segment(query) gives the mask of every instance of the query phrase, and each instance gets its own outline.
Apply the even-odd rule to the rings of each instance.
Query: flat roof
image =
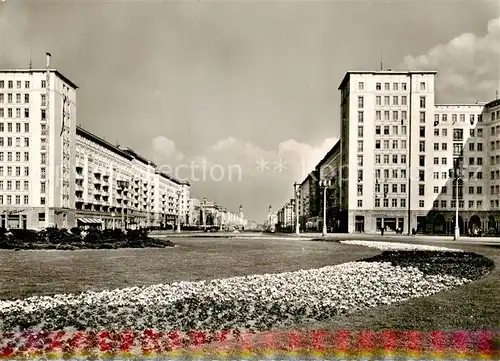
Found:
[[[133,158],[131,155],[119,148],[119,147],[112,144],[100,137],[94,134],[80,126],[76,126],[76,134],[88,139],[119,155],[127,159],[128,160],[132,160]]]
[[[0,73],[46,73],[48,69],[2,69],[1,68]],[[60,72],[56,69],[49,69],[49,71],[54,73],[60,78],[75,89],[79,88],[76,84],[66,77]]]
[[[369,70],[351,70],[347,71],[344,77],[339,86],[338,90],[340,90],[348,80],[351,74],[361,74],[382,75],[398,75],[421,74],[437,74],[437,70],[414,70],[410,71],[388,70],[383,70],[379,71]]]

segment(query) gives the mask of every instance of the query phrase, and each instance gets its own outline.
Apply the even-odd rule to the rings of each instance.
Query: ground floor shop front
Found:
[[[70,209],[56,209],[52,208],[49,210],[50,218],[50,226],[60,228],[70,229],[74,227],[106,229],[119,228],[126,228],[131,229],[143,227],[151,227],[172,228],[177,222],[178,215],[161,214],[129,211],[125,213],[121,213],[90,211]],[[24,207],[15,208],[11,207],[9,208],[0,208],[0,228],[15,229],[27,229],[40,230],[47,227],[44,207]]]
[[[454,234],[456,219],[456,213],[452,211],[444,211],[440,212],[434,211],[427,212],[423,211],[412,211],[409,218],[407,211],[348,211],[348,233],[379,233],[383,228],[385,232],[394,232],[411,233],[413,229],[419,233],[436,234]],[[458,221],[458,226],[460,230],[460,234],[473,234],[479,230],[482,234],[500,232],[500,212],[492,212],[488,211],[476,212],[465,211],[459,212]]]

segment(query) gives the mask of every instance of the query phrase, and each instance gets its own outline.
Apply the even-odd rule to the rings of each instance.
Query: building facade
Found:
[[[65,226],[75,223],[75,177],[74,173],[76,116],[76,85],[56,70],[14,70],[0,70],[0,200],[1,226],[9,228],[35,228],[46,227],[47,219]],[[47,207],[50,217],[46,217]]]
[[[178,219],[186,221],[188,216],[189,183],[179,181],[169,175],[159,172],[155,164],[130,149],[113,145],[84,129],[76,126],[76,85],[56,70],[30,70],[0,70],[0,227],[40,229],[50,226],[65,228],[77,226],[120,227],[159,226],[176,223]]]
[[[295,230],[295,199],[291,199],[276,212],[276,220],[279,231],[290,231]]]
[[[500,178],[497,178],[500,161],[497,145],[500,141],[500,122],[498,118],[499,100],[484,104],[457,104],[447,105],[435,104],[434,80],[436,72],[430,71],[399,72],[395,71],[356,71],[347,73],[340,86],[341,98],[340,110],[342,134],[340,144],[340,180],[339,189],[340,207],[347,212],[346,226],[348,232],[375,232],[381,229],[409,232],[413,229],[433,233],[452,233],[455,226],[455,212],[457,204],[459,209],[459,227],[462,233],[480,229],[484,231],[490,228],[499,229],[498,206]],[[455,179],[455,168],[459,169],[460,178],[457,185]]]

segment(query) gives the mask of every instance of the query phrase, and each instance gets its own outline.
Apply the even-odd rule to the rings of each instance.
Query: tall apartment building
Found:
[[[486,104],[463,104],[445,105],[435,104],[434,80],[436,71],[351,71],[346,74],[339,88],[341,95],[340,109],[342,133],[340,144],[341,164],[339,195],[341,207],[347,211],[347,232],[361,231],[374,232],[382,228],[391,229],[399,228],[409,233],[413,228],[436,233],[452,233],[455,226],[455,193],[458,188],[459,224],[462,234],[476,228],[499,228],[498,203],[500,179],[497,170],[500,165],[500,155],[497,146],[500,142],[500,123],[498,116],[499,101]],[[454,168],[457,163],[462,176],[457,185],[454,179]]]
[[[287,229],[292,230],[295,226],[295,200],[291,199],[277,211],[276,215],[277,219],[277,223],[282,230]]]
[[[74,178],[76,107],[76,85],[56,70],[15,69],[0,71],[0,200],[1,226],[12,228],[38,228],[46,222],[46,205],[48,205],[51,220],[63,226],[74,222],[75,215],[74,208],[75,197]]]
[[[169,175],[159,172],[154,164],[130,149],[115,146],[82,128],[76,126],[76,85],[56,70],[6,70],[0,71],[0,227],[39,229],[49,226],[68,228],[79,225],[99,225],[103,227],[120,227],[124,225],[155,226],[187,220],[189,192],[189,183],[177,180]],[[48,207],[50,217],[45,216]]]

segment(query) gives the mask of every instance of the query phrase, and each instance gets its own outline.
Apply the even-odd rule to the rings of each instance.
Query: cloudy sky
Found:
[[[45,66],[45,52],[52,52],[52,65],[80,86],[78,97],[78,124],[112,142],[129,146],[181,178],[191,178],[193,196],[213,199],[233,210],[242,204],[248,218],[263,221],[270,203],[277,210],[292,194],[292,182],[301,181],[339,136],[338,86],[346,70],[379,69],[382,52],[384,68],[422,68],[439,70],[438,102],[488,101],[493,99],[500,82],[500,5],[494,1],[323,1],[319,2],[278,1],[121,1],[6,0],[0,3],[1,33],[0,68],[27,67],[31,51],[34,68]]]

